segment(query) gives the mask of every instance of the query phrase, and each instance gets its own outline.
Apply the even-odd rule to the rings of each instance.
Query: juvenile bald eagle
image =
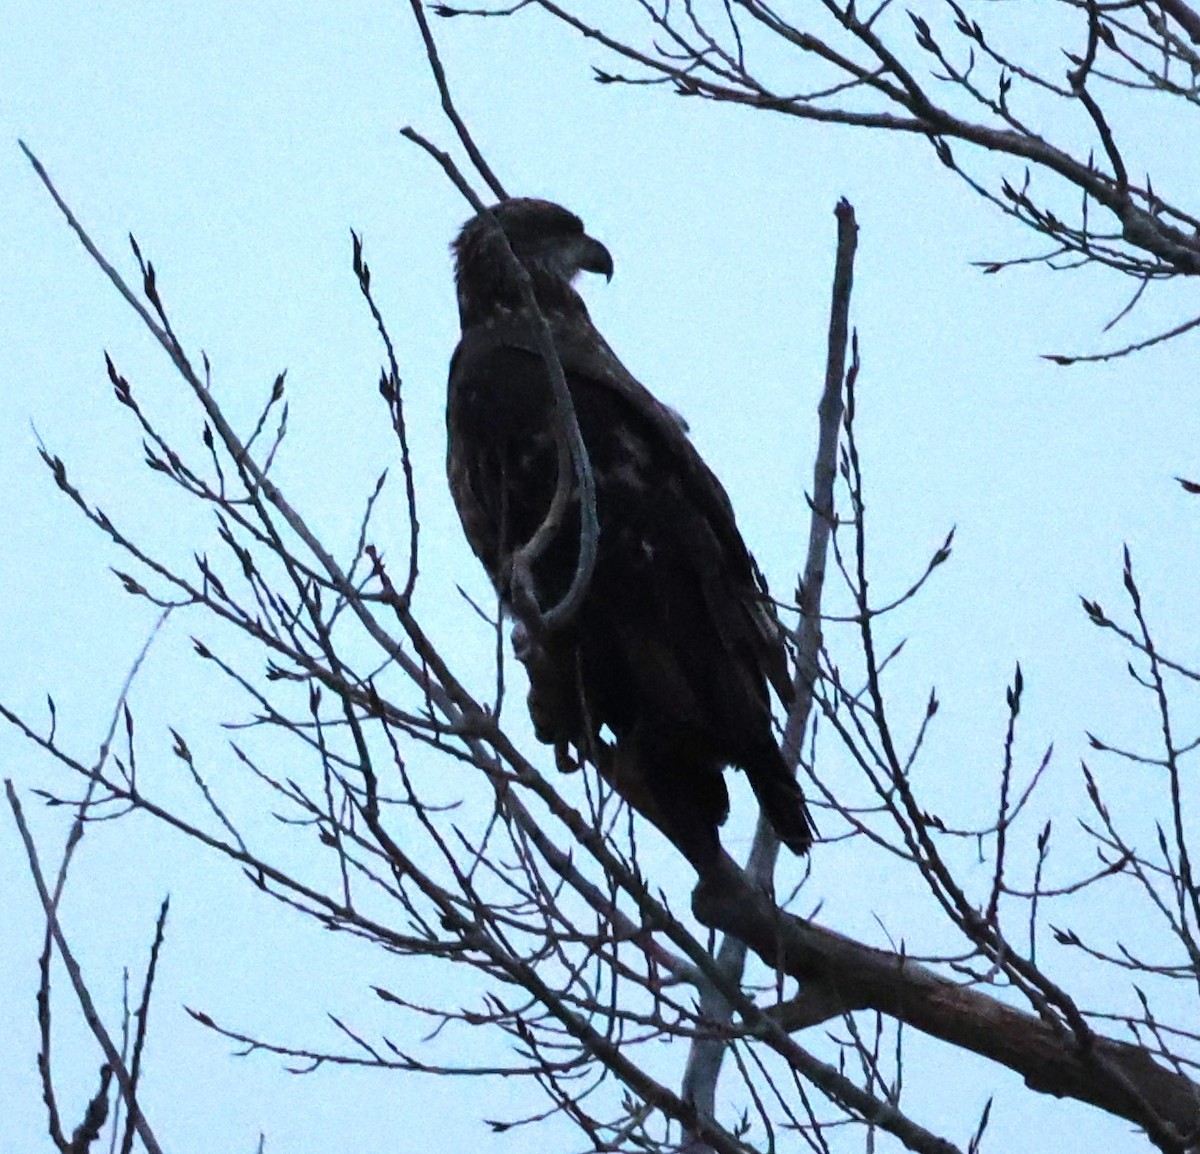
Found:
[[[453,245],[462,336],[450,365],[447,418],[449,482],[468,541],[518,622],[519,652],[531,678],[530,708],[540,740],[574,749],[647,797],[645,808],[701,872],[720,854],[717,830],[730,808],[721,770],[728,765],[744,768],[763,810],[782,841],[798,854],[807,851],[813,837],[804,799],[773,738],[768,682],[786,703],[792,696],[780,630],[766,597],[766,586],[739,532],[727,493],[691,444],[682,420],[632,377],[600,336],[572,282],[581,270],[613,275],[612,257],[569,210],[539,199],[510,199],[490,209],[504,237],[483,213],[467,222]],[[522,303],[513,255],[529,275],[539,308],[549,324],[593,472],[599,528],[595,568],[579,609],[561,629],[545,630],[513,601],[511,560],[545,520],[557,485],[558,465],[553,386],[535,336],[535,319]],[[543,610],[559,603],[572,583],[581,544],[577,485],[572,503],[556,535],[532,565],[533,585]]]

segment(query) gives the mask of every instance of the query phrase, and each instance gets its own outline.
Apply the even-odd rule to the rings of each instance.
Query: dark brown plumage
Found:
[[[535,622],[518,622],[519,652],[531,679],[530,710],[540,739],[563,751],[570,746],[646,796],[646,808],[701,871],[719,854],[717,828],[729,811],[723,766],[744,768],[767,817],[783,842],[801,854],[813,835],[803,798],[773,739],[768,682],[786,703],[791,697],[784,648],[761,575],[741,538],[727,494],[689,441],[683,421],[631,376],[599,335],[571,281],[582,270],[612,274],[611,256],[572,213],[547,201],[514,198],[490,210],[530,278],[539,307],[550,326],[594,474],[599,531],[596,566],[579,611],[561,630],[539,630]],[[482,214],[466,223],[454,245],[462,337],[451,363],[447,408],[449,482],[469,542],[511,610],[510,561],[542,525],[556,488],[557,458],[552,388],[503,238]],[[533,566],[534,586],[543,610],[561,601],[575,572],[580,542],[577,494],[563,525]]]

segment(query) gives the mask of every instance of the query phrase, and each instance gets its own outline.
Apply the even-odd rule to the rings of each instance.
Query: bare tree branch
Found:
[[[22,808],[11,779],[5,779],[8,802],[24,844],[30,869],[48,925],[87,1024],[104,1053],[107,1068],[115,1075],[130,1119],[149,1154],[161,1154],[161,1148],[137,1101],[136,1083],[109,1034],[92,999],[79,967],[58,920],[55,903],[43,876],[35,844],[25,820]]]
[[[835,516],[834,498],[849,328],[849,310],[857,232],[853,207],[844,199],[837,205],[837,242],[825,380],[818,408],[819,428],[806,562],[797,597],[801,620],[798,638],[794,698],[785,725],[783,748],[785,759],[794,772],[799,763],[801,744],[810,718],[814,686],[820,676],[818,658],[821,647],[821,602],[829,544]],[[716,1090],[726,1042],[719,1038],[694,1042],[683,1078],[683,1095],[704,1114],[711,1115],[715,1109]],[[769,892],[780,845],[765,817],[760,814],[746,868],[749,883]],[[717,954],[717,964],[730,983],[740,985],[746,965],[747,942],[735,935],[726,935]],[[700,1013],[717,1027],[729,1022],[733,1009],[715,988],[701,986]]]

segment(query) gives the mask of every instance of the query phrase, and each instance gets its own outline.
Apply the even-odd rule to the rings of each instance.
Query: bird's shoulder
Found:
[[[672,408],[661,401],[629,371],[587,317],[551,315],[547,317],[554,346],[594,465],[615,468],[625,480],[650,485],[667,484],[710,523],[725,546],[737,555],[745,552],[728,495],[691,440],[685,420]],[[534,321],[514,310],[465,328],[450,364],[448,419],[452,427],[469,425],[476,433],[490,438],[520,432],[530,440],[547,430],[554,401]]]

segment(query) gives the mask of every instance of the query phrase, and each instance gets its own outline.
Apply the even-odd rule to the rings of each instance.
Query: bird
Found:
[[[779,840],[799,855],[808,851],[815,833],[803,795],[775,740],[769,686],[786,706],[793,698],[784,637],[763,577],[741,535],[728,494],[692,443],[685,420],[633,377],[597,330],[574,281],[583,271],[613,277],[613,257],[573,213],[552,201],[511,197],[471,217],[452,244],[461,336],[450,363],[447,397],[447,469],[450,488],[468,542],[514,620],[513,645],[529,676],[528,705],[537,738],[555,747],[562,769],[590,760],[667,835],[702,876],[722,855],[718,829],[730,811],[724,768],[742,769]],[[549,330],[590,466],[596,514],[595,560],[581,599],[564,620],[549,626],[545,612],[560,604],[576,578],[581,545],[581,476],[569,476],[570,499],[552,537],[531,559],[527,587],[518,587],[513,560],[545,523],[559,482],[561,429],[550,367],[539,344],[539,311]]]

